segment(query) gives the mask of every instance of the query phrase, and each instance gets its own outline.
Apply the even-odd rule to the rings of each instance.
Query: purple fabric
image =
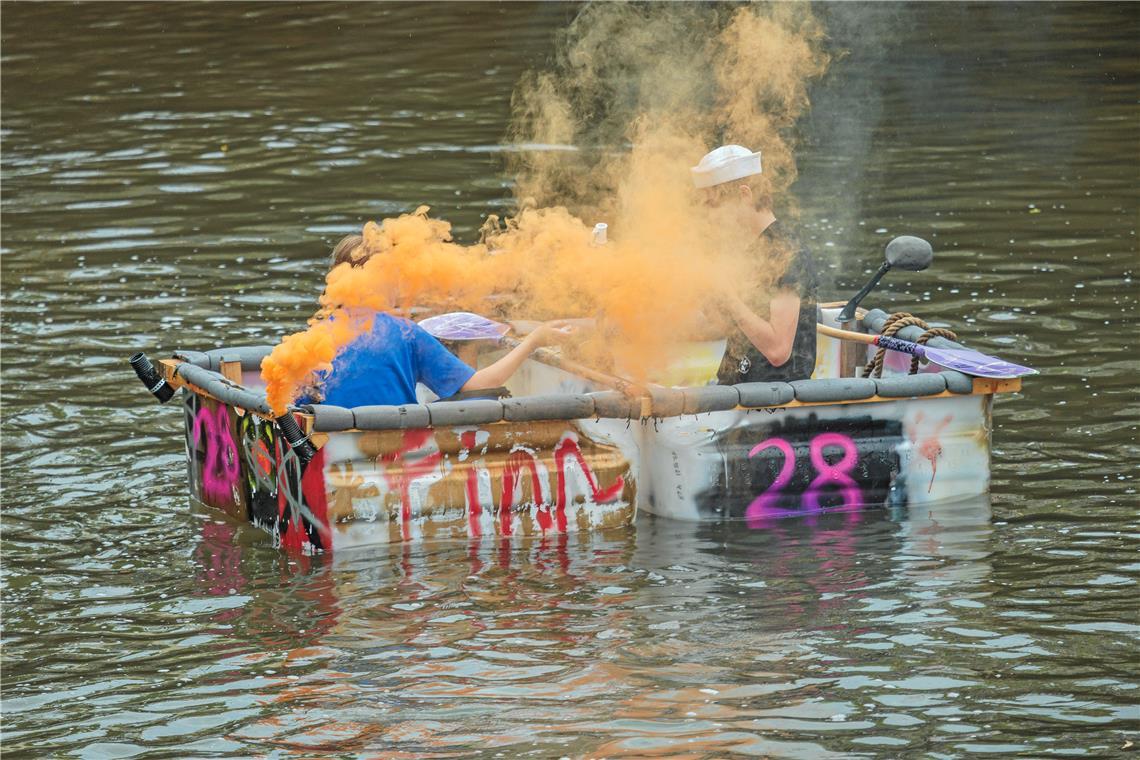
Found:
[[[455,341],[461,340],[498,339],[509,330],[508,326],[469,312],[457,312],[426,318],[419,323],[422,328],[438,339]]]

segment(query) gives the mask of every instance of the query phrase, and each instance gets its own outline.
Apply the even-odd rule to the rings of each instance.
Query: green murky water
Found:
[[[844,757],[1115,756],[1137,737],[1138,707],[1136,297],[1140,67],[1140,5],[825,5],[834,42],[850,51],[816,93],[800,156],[803,235],[827,261],[837,296],[857,288],[894,234],[925,235],[938,251],[933,270],[888,277],[879,299],[953,327],[977,348],[1043,370],[995,408],[993,499],[938,514],[875,515],[852,527],[792,523],[766,535],[645,520],[633,531],[522,545],[454,544],[363,551],[308,562],[282,557],[261,535],[187,503],[180,414],[151,404],[124,362],[129,353],[272,341],[308,316],[329,244],[364,221],[430,204],[469,237],[485,213],[503,211],[512,193],[502,170],[510,93],[521,72],[548,59],[553,35],[574,9],[555,5],[82,5],[5,3],[2,34],[3,520],[3,749],[6,756],[729,756]]]

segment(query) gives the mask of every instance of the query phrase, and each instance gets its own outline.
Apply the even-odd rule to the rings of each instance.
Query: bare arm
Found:
[[[529,333],[520,343],[491,365],[476,371],[460,390],[465,391],[502,387],[533,351],[540,347],[565,340],[574,334],[575,330],[563,321],[543,324]]]
[[[795,292],[789,289],[782,289],[771,299],[769,320],[765,320],[756,315],[745,303],[735,296],[730,296],[728,300],[728,311],[740,329],[758,351],[774,366],[781,366],[787,362],[790,357],[797,329],[801,299]]]
[[[492,364],[476,371],[466,383],[462,386],[461,391],[478,390],[503,386],[506,382],[533,351],[540,346],[532,338],[536,333],[532,333],[505,355]]]

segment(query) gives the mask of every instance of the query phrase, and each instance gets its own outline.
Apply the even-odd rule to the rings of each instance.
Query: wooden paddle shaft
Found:
[[[817,323],[817,331],[821,334],[838,339],[863,343],[871,345],[877,345],[877,339],[879,336],[867,334],[835,328],[821,323]]]
[[[564,357],[546,348],[538,348],[532,353],[532,357],[536,360],[579,376],[605,387],[617,390],[628,396],[635,398],[649,395],[647,389],[631,381],[601,372]],[[520,341],[505,336],[500,339],[500,343],[510,348],[520,345]]]

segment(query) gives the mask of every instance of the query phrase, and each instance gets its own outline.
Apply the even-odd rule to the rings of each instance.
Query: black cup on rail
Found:
[[[129,363],[148,391],[158,399],[160,403],[166,403],[174,394],[174,389],[158,372],[151,362],[143,352],[139,352],[129,357]]]

